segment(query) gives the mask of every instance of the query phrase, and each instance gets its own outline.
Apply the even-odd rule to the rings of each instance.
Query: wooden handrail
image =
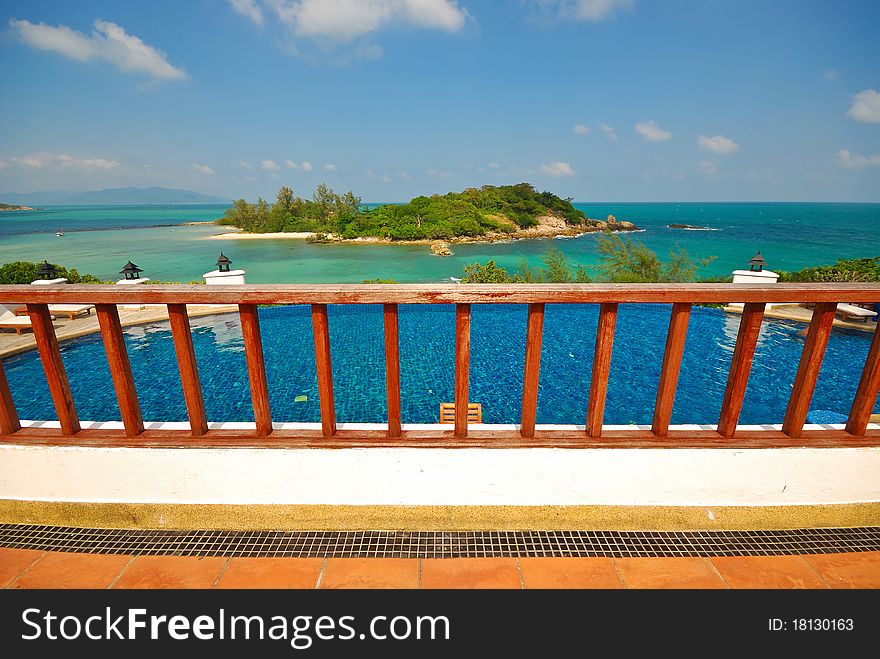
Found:
[[[386,383],[388,418],[388,431],[389,437],[399,437],[401,433],[400,373],[399,352],[399,345],[398,306],[394,304],[385,304],[383,310],[386,371]]]
[[[239,286],[143,285],[135,287],[77,285],[51,286],[0,286],[0,302],[26,303],[63,437],[106,436],[92,428],[82,432],[47,305],[67,302],[94,303],[123,420],[124,437],[152,442],[156,431],[144,429],[116,304],[167,304],[192,436],[210,436],[201,389],[186,304],[236,304],[240,313],[256,430],[241,431],[241,436],[287,438],[291,431],[273,431],[259,321],[258,304],[310,304],[321,416],[321,438],[344,442],[352,431],[337,432],[333,385],[328,304],[383,304],[388,430],[367,432],[364,437],[416,442],[443,438],[448,442],[475,437],[479,442],[521,440],[526,445],[577,441],[569,432],[535,429],[545,304],[598,303],[600,308],[583,445],[594,445],[604,437],[618,442],[618,431],[603,433],[603,421],[618,305],[622,303],[671,303],[672,310],[651,430],[633,434],[646,440],[680,442],[683,432],[669,426],[692,304],[742,301],[744,307],[716,432],[699,430],[700,441],[730,442],[750,437],[789,446],[779,438],[814,437],[814,430],[803,430],[838,301],[867,303],[880,300],[879,284],[777,284],[770,286],[719,284],[568,284],[458,285],[253,285]],[[403,430],[401,419],[398,304],[455,304],[455,430]],[[471,304],[529,304],[520,429],[491,431],[468,429]],[[736,430],[767,302],[812,303],[815,307],[781,432]],[[880,387],[880,334],[875,332],[845,431],[833,431],[834,436],[869,442],[880,433],[865,430]],[[0,436],[42,436],[55,431],[22,428],[0,364]],[[168,431],[161,437],[178,437],[181,431]]]
[[[468,432],[469,382],[470,348],[470,326],[471,310],[469,304],[458,304],[456,308],[455,361],[455,386],[454,390],[455,406],[455,436],[460,438],[467,437]]]
[[[31,321],[36,343],[46,376],[49,389],[63,433],[68,436],[77,434],[81,429],[66,372],[61,356],[51,317],[46,304],[36,304],[28,303],[27,308]]]
[[[764,303],[745,303],[743,310],[722,404],[718,425],[718,431],[721,436],[731,439],[734,435],[739,418],[759,336],[765,308]]]
[[[20,430],[21,425],[8,383],[2,362],[0,364],[0,433],[5,434],[10,434]]]
[[[686,338],[691,309],[691,305],[686,303],[675,303],[672,308],[666,344],[652,423],[652,432],[659,437],[666,436],[668,431]]]
[[[521,417],[521,435],[527,438],[534,437],[539,383],[542,336],[545,307],[543,303],[529,304],[528,310],[526,344],[526,348],[524,364],[524,378]]]
[[[204,401],[197,366],[187,310],[185,305],[177,304],[168,304],[168,312],[185,401],[191,429],[191,435],[196,436],[204,435],[208,429]]]
[[[604,303],[600,308],[597,330],[586,423],[586,430],[588,435],[593,438],[601,436],[614,336],[618,308],[617,304]]]
[[[258,308],[254,305],[240,305],[239,309],[252,401],[257,436],[264,437],[269,435],[272,431],[272,420],[259,321]]]
[[[832,327],[837,303],[818,303],[814,309],[811,321],[783,423],[783,432],[792,437],[799,437],[803,429],[812,396],[817,380]]]
[[[875,403],[880,392],[880,332],[875,330],[871,345],[848,419],[846,428],[847,432],[855,436],[864,436]]]
[[[0,285],[0,304],[13,302],[50,303],[168,304],[426,304],[565,303],[728,303],[732,301],[768,303],[806,303],[833,302],[880,303],[880,285],[867,283],[839,284],[834,283],[754,285],[704,283],[672,284],[421,284],[377,285],[372,284],[304,285],[251,285],[229,286],[181,285],[140,285],[136,286],[92,285],[31,286],[27,285]]]
[[[336,431],[336,421],[329,330],[329,322],[327,306],[322,304],[313,304],[311,310],[315,350],[316,366],[323,437],[332,437]]]
[[[122,419],[127,436],[132,437],[139,435],[145,430],[129,359],[125,346],[122,328],[116,305],[99,304],[95,307],[97,315],[110,370],[116,393]]]

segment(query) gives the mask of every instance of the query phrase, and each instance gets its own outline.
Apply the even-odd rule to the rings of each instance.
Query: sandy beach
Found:
[[[267,239],[298,239],[302,240],[315,235],[311,232],[285,232],[263,233],[229,232],[208,236],[209,239],[218,239],[225,240],[230,239],[234,240]]]

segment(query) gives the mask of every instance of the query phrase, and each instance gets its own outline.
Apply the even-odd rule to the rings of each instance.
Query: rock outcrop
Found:
[[[438,256],[450,256],[454,254],[449,247],[448,243],[441,241],[436,241],[431,244],[431,251],[433,255]]]
[[[668,228],[676,229],[695,230],[711,230],[711,228],[709,227],[697,225],[692,225],[677,223],[667,225]]]

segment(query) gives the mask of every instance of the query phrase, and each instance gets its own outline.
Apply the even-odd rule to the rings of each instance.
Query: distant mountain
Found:
[[[152,187],[142,188],[128,187],[86,192],[60,191],[38,191],[27,193],[0,193],[0,203],[34,206],[47,205],[154,205],[177,204],[229,204],[231,199],[203,194],[187,190]]]

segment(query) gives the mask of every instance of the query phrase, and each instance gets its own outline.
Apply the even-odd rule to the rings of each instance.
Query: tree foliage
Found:
[[[311,200],[295,197],[292,189],[286,186],[279,189],[274,203],[270,204],[260,197],[255,205],[243,199],[236,199],[218,222],[222,224],[236,226],[246,231],[255,233],[292,232],[339,233],[361,213],[361,199],[349,192],[339,195],[324,184],[320,184],[316,189]]]
[[[714,257],[693,261],[684,249],[672,250],[669,261],[663,263],[656,254],[640,242],[614,235],[601,236],[598,246],[601,259],[599,265],[591,266],[569,263],[565,254],[557,248],[551,248],[542,255],[543,267],[532,267],[524,258],[520,262],[519,269],[512,274],[491,260],[484,265],[476,263],[466,266],[463,282],[468,283],[587,283],[593,280],[590,270],[599,271],[598,280],[621,283],[678,282],[692,282],[697,280],[696,270],[712,261]]]
[[[39,270],[42,264],[22,261],[10,262],[0,266],[0,284],[29,284],[35,280],[40,279]],[[99,278],[89,274],[81,274],[74,268],[69,269],[56,264],[52,264],[58,273],[57,277],[67,279],[70,284],[104,283]]]
[[[819,266],[808,268],[793,272],[780,272],[780,282],[829,282],[842,283],[873,282],[880,281],[880,255],[879,257],[852,259],[842,259],[831,265]]]
[[[549,192],[538,192],[528,182],[515,185],[469,188],[459,193],[417,197],[405,204],[388,204],[369,209],[362,207],[361,200],[351,192],[339,195],[324,184],[318,185],[311,200],[295,197],[290,187],[282,187],[271,205],[262,200],[253,205],[242,199],[235,200],[218,223],[236,226],[250,232],[309,232],[335,234],[343,238],[374,237],[396,240],[433,240],[457,237],[478,237],[490,232],[510,233],[537,224],[537,217],[550,215],[561,218],[571,225],[582,225],[587,222],[586,215],[572,206],[571,199],[562,199]]]
[[[601,260],[598,269],[604,280],[619,283],[686,282],[696,282],[698,269],[711,263],[715,257],[710,257],[693,260],[682,247],[671,251],[669,261],[663,263],[654,251],[645,246],[641,241],[628,237],[624,238],[614,234],[607,234],[599,237],[597,245]]]
[[[464,269],[464,276],[462,280],[465,283],[513,283],[517,281],[514,277],[510,275],[506,269],[497,265],[494,260],[489,260],[485,265],[477,263],[467,265]]]

